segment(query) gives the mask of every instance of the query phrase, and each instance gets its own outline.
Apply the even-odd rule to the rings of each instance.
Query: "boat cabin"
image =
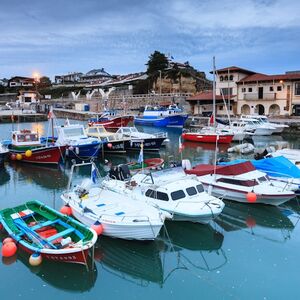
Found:
[[[12,134],[12,145],[16,146],[31,145],[38,145],[42,144],[40,142],[39,135],[35,132],[30,131],[32,130],[21,130],[19,131],[13,131]]]
[[[64,126],[64,125],[56,127],[56,128],[58,135],[58,142],[64,144],[66,140],[67,141],[74,140],[86,139],[88,138],[85,132],[84,127],[83,125],[77,124],[72,124]]]
[[[95,125],[90,126],[85,129],[87,136],[97,138],[103,141],[108,141],[106,142],[115,141],[122,139],[122,134],[118,133],[116,133],[108,132],[103,125],[97,124],[93,124]]]

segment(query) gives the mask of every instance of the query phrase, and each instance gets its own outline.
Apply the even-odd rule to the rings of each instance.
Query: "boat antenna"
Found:
[[[215,105],[216,107],[216,88],[215,75],[216,71],[215,64],[215,56],[213,56],[213,112],[212,110],[213,118],[213,122],[214,132],[216,129],[216,124],[215,120],[216,116],[216,110]]]

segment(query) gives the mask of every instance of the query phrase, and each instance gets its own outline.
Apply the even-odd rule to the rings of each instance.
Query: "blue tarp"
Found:
[[[264,158],[266,159],[256,160],[251,160],[251,162],[255,167],[255,168],[264,172],[271,176],[276,177],[287,177],[300,178],[300,169],[293,163],[288,159],[282,156],[277,156],[279,157]],[[242,159],[238,159],[233,161],[220,163],[220,165],[227,165],[236,164],[241,162],[245,162],[247,160]]]

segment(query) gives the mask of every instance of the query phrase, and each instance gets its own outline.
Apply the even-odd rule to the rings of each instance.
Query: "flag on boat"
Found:
[[[214,117],[213,113],[210,117],[209,121],[209,125],[214,125]]]
[[[97,179],[97,172],[96,168],[94,164],[92,164],[91,173],[91,179],[93,183],[96,183]]]
[[[140,164],[144,161],[143,154],[143,143],[141,143],[141,149],[139,154],[138,163],[140,163]]]

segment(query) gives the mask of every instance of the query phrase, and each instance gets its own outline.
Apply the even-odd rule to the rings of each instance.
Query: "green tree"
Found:
[[[48,78],[50,77],[44,76],[42,77],[41,77],[38,83],[38,89],[44,89],[50,87],[51,87],[52,83],[51,85],[51,80]]]
[[[154,51],[149,57],[149,59],[146,65],[147,65],[147,72],[149,79],[151,87],[155,81],[156,82],[159,76],[160,76],[160,70],[162,73],[163,74],[166,69],[167,69],[169,64],[168,61],[167,57],[162,53],[158,51]]]

